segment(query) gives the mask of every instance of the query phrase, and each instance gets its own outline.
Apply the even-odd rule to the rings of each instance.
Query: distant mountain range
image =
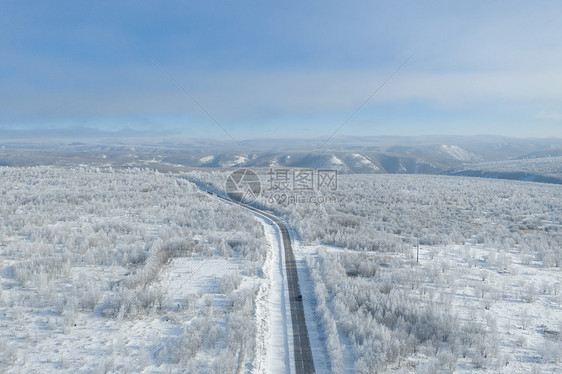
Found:
[[[186,142],[138,142],[129,144],[119,143],[88,143],[84,142],[56,143],[8,142],[0,145],[0,165],[22,165],[52,164],[63,165],[90,164],[120,166],[139,166],[164,168],[183,167],[212,168],[250,167],[258,168],[287,167],[323,169],[336,169],[343,173],[446,174],[543,181],[558,183],[562,178],[562,139],[516,138],[493,136],[419,136],[415,137],[338,137],[323,145],[323,139],[264,139],[246,140],[239,143],[207,140],[194,140]]]
[[[520,159],[486,162],[464,165],[444,172],[450,175],[480,177],[502,179],[510,179],[515,180],[562,184],[562,156],[554,157],[536,157]]]

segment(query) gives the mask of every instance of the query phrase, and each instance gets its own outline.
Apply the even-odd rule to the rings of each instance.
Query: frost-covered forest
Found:
[[[562,261],[562,189],[559,185],[444,176],[339,175],[337,190],[316,190],[303,194],[337,198],[322,204],[309,204],[261,197],[253,205],[273,210],[285,219],[295,231],[301,257],[313,281],[317,320],[324,333],[324,343],[332,372],[446,372],[455,371],[478,372],[556,372],[562,364],[562,311],[561,307]],[[225,174],[215,172],[192,172],[190,177],[219,191]],[[265,171],[261,181],[268,181]]]
[[[0,372],[67,372],[71,373],[112,372],[232,372],[252,366],[256,349],[256,301],[263,279],[262,269],[266,253],[263,227],[251,214],[202,195],[192,183],[173,175],[138,169],[114,170],[110,168],[62,168],[48,167],[16,168],[0,167],[0,327]]]
[[[334,192],[341,204],[324,204],[323,214],[305,215],[308,224],[300,225],[295,222],[306,213],[307,208],[296,204],[284,208],[285,214],[299,232],[305,244],[324,244],[316,255],[309,258],[308,263],[316,282],[318,300],[327,299],[325,307],[319,302],[319,313],[327,322],[334,318],[340,331],[350,340],[355,358],[355,369],[360,372],[372,372],[391,367],[417,366],[417,371],[454,370],[520,371],[525,372],[540,368],[546,372],[561,365],[562,347],[559,330],[562,326],[561,296],[562,190],[559,186],[463,178],[395,176],[364,177],[340,177],[338,190]],[[334,344],[329,347],[337,369],[342,345]],[[422,248],[421,264],[414,261],[414,248],[419,244]],[[331,250],[327,245],[359,252],[353,253]]]
[[[29,168],[0,168],[0,272],[0,370],[4,372],[190,372],[205,373],[264,372],[267,368],[268,271],[269,233],[253,214],[203,193],[196,186],[223,191],[227,172],[206,169],[176,174],[137,169],[37,167]],[[309,328],[319,332],[313,348],[328,373],[518,372],[553,373],[562,366],[562,250],[562,189],[560,185],[446,176],[396,175],[339,175],[337,189],[321,188],[306,192],[265,191],[253,205],[275,212],[291,227]],[[304,196],[308,199],[281,199],[282,194]],[[262,170],[262,183],[267,186],[267,170]]]

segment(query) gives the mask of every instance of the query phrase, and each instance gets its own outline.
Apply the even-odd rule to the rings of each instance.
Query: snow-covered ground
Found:
[[[287,283],[284,273],[284,250],[280,230],[270,219],[258,213],[248,210],[263,226],[268,249],[263,271],[265,281],[262,285],[256,303],[256,316],[258,323],[256,358],[251,373],[282,374],[295,372],[292,332],[292,324]],[[230,204],[220,199],[215,199],[221,203]],[[235,208],[247,210],[234,204]]]
[[[261,215],[256,215],[264,224],[264,230],[271,250],[270,275],[270,291],[268,297],[268,306],[269,320],[266,340],[267,344],[266,355],[266,363],[264,373],[280,374],[291,373],[291,363],[294,363],[293,356],[292,323],[290,313],[289,300],[286,280],[283,273],[284,263],[284,253],[279,230],[271,221]]]
[[[562,365],[562,314],[560,293],[562,257],[562,190],[559,185],[473,178],[437,176],[339,175],[337,190],[312,191],[309,195],[320,194],[337,198],[325,204],[291,202],[279,205],[260,197],[255,204],[276,212],[293,228],[300,243],[295,251],[299,264],[301,284],[307,285],[303,293],[313,291],[312,297],[307,296],[316,312],[316,323],[328,370],[334,373],[370,372],[428,373],[443,372],[557,372]],[[207,174],[200,177],[211,182],[222,180],[220,174]],[[415,259],[416,245],[421,245],[419,264]]]
[[[262,225],[249,212],[224,204],[199,193],[194,185],[175,176],[140,169],[116,171],[111,169],[38,167],[34,168],[0,168],[0,355],[0,373],[38,372],[95,373],[158,373],[193,372],[201,373],[250,372],[259,359],[256,348],[260,329],[256,317],[268,314],[258,305],[268,278],[268,248]]]
[[[374,171],[379,171],[380,169],[379,167],[370,160],[365,157],[364,155],[357,153],[353,153],[351,156],[358,165],[372,169]]]
[[[317,264],[319,254],[323,251],[329,255],[330,266],[324,269],[334,268],[333,274],[323,274],[327,278],[334,277],[338,278],[336,288],[328,288],[328,307],[334,318],[338,320],[338,297],[337,289],[357,286],[378,288],[390,281],[398,294],[401,290],[418,303],[420,308],[433,308],[451,316],[458,326],[482,326],[483,330],[473,337],[465,336],[468,345],[464,348],[445,345],[436,352],[423,348],[386,367],[389,372],[406,367],[416,372],[434,372],[445,367],[457,372],[516,373],[558,373],[562,359],[562,341],[560,335],[562,328],[562,273],[556,268],[546,268],[515,249],[506,253],[480,244],[468,244],[464,245],[421,247],[419,255],[419,263],[415,262],[415,251],[405,254],[368,255],[380,264],[394,264],[377,267],[375,276],[354,275],[344,266],[348,273],[342,277],[338,270],[338,260],[344,265],[350,253],[340,248],[325,246],[303,246],[300,251],[308,257],[308,264]],[[345,329],[346,322],[341,320],[337,322],[343,360],[343,373],[355,372],[356,359],[353,354]],[[480,339],[479,346],[485,353],[475,355],[471,352],[476,341],[469,343],[469,339]],[[466,349],[465,353],[454,359],[455,349]]]
[[[304,246],[297,240],[293,240],[293,249],[297,265],[300,289],[303,297],[303,302],[308,333],[311,346],[316,373],[321,374],[326,374],[331,373],[326,344],[326,335],[321,321],[317,311],[317,300],[314,291],[315,284],[311,277],[310,272],[305,260],[309,253],[311,247]],[[353,368],[352,357],[347,356],[350,358],[347,367]]]
[[[212,155],[201,157],[199,161],[204,164],[210,163],[215,160],[215,156]]]
[[[292,330],[279,229],[263,216],[202,193],[191,183],[174,175],[145,170],[39,167],[35,168],[0,168],[0,372],[56,372],[79,373],[106,372],[293,373]],[[414,176],[346,176],[338,180],[338,189],[319,192],[336,196],[336,203],[274,206],[263,199],[256,203],[276,211],[291,227],[306,319],[317,373],[390,372],[475,372],[556,373],[562,365],[562,292],[561,285],[562,191],[558,185],[452,177]],[[224,173],[212,172],[205,175],[224,186]],[[421,244],[418,263],[415,250]]]
[[[441,145],[439,149],[443,153],[447,154],[457,160],[462,161],[476,161],[480,159],[480,157],[461,148],[461,147],[454,145]]]
[[[263,286],[264,291],[258,299],[258,320],[263,322],[258,333],[258,347],[265,346],[264,348],[260,348],[257,357],[261,357],[263,351],[265,359],[263,364],[258,358],[253,371],[257,373],[289,373],[295,373],[292,333],[292,325],[287,284],[284,272],[285,257],[280,230],[269,218],[253,211],[256,219],[262,222],[266,239],[268,243],[268,252],[264,268],[264,278],[268,280]],[[316,309],[316,299],[314,295],[314,284],[305,263],[305,256],[298,241],[292,238],[293,246],[298,272],[300,289],[302,294],[305,313],[305,317],[316,373],[330,373],[325,342],[325,338]],[[267,303],[269,309],[264,313],[264,307]],[[260,341],[265,336],[265,345]]]

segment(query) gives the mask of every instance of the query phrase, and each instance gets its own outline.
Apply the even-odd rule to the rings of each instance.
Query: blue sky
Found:
[[[114,1],[32,2],[0,1],[0,51],[0,135],[57,133],[82,134],[85,138],[107,133],[117,136],[144,136],[152,139],[205,138],[227,139],[226,134],[156,65],[153,56],[238,140],[263,137],[313,137],[330,135],[377,87],[411,55],[407,63],[369,103],[340,131],[339,135],[494,134],[512,136],[562,137],[562,3],[555,1],[349,1],[204,1],[170,1],[166,2]]]

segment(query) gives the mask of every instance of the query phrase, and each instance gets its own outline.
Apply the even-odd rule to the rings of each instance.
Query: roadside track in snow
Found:
[[[285,258],[285,266],[286,278],[288,287],[292,326],[293,332],[292,337],[294,349],[294,361],[295,369],[297,374],[308,374],[315,373],[314,363],[307,329],[305,319],[303,303],[299,283],[296,263],[294,254],[292,248],[289,232],[284,223],[278,218],[271,214],[250,206],[246,205],[209,191],[205,191],[209,194],[227,202],[238,205],[252,211],[269,219],[279,228],[283,242]]]

